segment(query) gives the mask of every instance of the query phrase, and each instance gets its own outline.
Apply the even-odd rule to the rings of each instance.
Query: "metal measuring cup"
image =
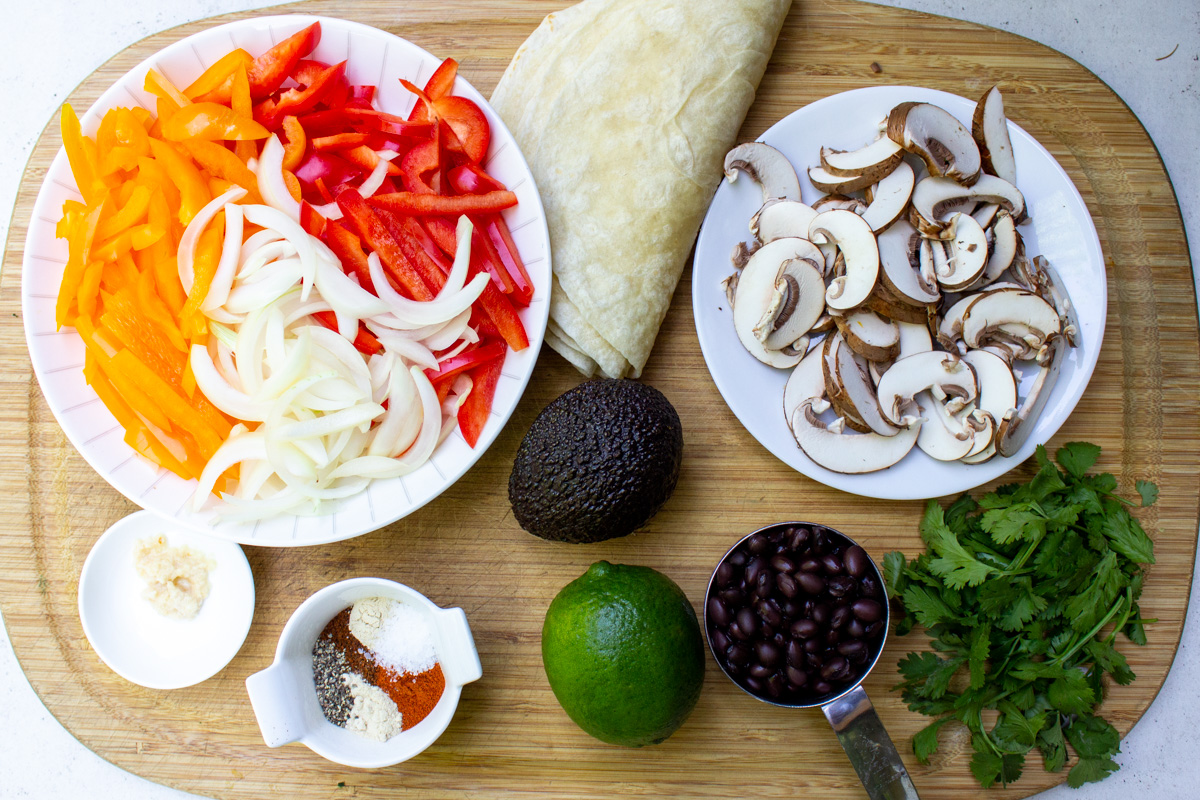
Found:
[[[737,675],[730,673],[725,653],[719,652],[714,633],[720,627],[710,617],[710,610],[721,612],[709,602],[723,590],[719,587],[718,574],[735,553],[749,553],[748,544],[754,536],[766,537],[774,551],[785,536],[792,537],[801,529],[808,530],[814,537],[819,531],[837,544],[844,544],[843,553],[858,545],[851,538],[827,526],[803,522],[784,522],[763,527],[742,538],[727,551],[714,570],[705,594],[704,619],[706,637],[720,669],[742,690],[761,701],[787,708],[821,708],[872,800],[919,800],[917,792],[895,748],[861,684],[877,662],[885,643],[890,621],[890,613],[885,595],[882,600],[883,628],[873,652],[863,664],[858,665],[848,683],[820,696],[799,698],[796,692],[785,692],[783,697],[771,697],[765,687],[761,692],[747,686],[747,674]],[[883,592],[884,582],[880,569],[864,550],[868,567]],[[731,564],[724,572],[725,577],[738,568]],[[760,615],[760,623],[771,624]],[[759,598],[760,602],[767,599],[768,595]],[[779,573],[772,573],[777,582]],[[783,596],[775,593],[776,600]]]

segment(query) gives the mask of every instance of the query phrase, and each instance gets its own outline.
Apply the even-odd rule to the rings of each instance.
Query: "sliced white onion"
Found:
[[[258,162],[255,168],[259,193],[268,205],[287,215],[296,222],[300,217],[300,203],[294,199],[288,189],[283,177],[283,162],[285,150],[277,135],[273,134],[265,143]]]
[[[207,348],[195,343],[191,349],[189,362],[198,387],[212,404],[225,413],[237,419],[251,421],[263,421],[270,410],[269,404],[258,402],[246,393],[237,389],[224,379],[217,369]]]
[[[274,207],[253,204],[244,206],[244,212],[247,220],[265,228],[273,228],[283,235],[296,249],[303,266],[303,281],[301,297],[307,299],[316,275],[318,255],[314,244],[316,240],[301,227],[298,221],[298,205],[295,219]]]
[[[190,295],[194,281],[194,264],[195,250],[200,236],[203,231],[227,203],[233,203],[243,198],[247,193],[245,189],[239,186],[234,186],[204,206],[189,223],[181,236],[177,251],[177,268],[180,280],[185,293]]]
[[[439,330],[420,340],[427,347],[432,351],[441,351],[447,349],[455,342],[461,339],[469,344],[479,341],[478,334],[469,325],[472,310],[468,309],[450,320]]]
[[[257,431],[249,432],[243,427],[241,431],[233,434],[221,445],[209,460],[202,472],[193,499],[193,511],[199,511],[211,493],[218,478],[227,470],[236,464],[249,460],[261,460],[266,458],[265,436]]]
[[[223,305],[232,286],[237,270],[244,227],[241,207],[228,202],[224,207],[225,219],[225,234],[221,257],[207,294],[201,304],[201,310],[207,312]]]
[[[479,273],[461,290],[448,295],[439,294],[433,301],[415,301],[404,297],[394,290],[387,280],[377,253],[373,252],[368,257],[370,276],[379,299],[385,301],[393,316],[410,327],[443,323],[470,308],[483,292],[490,277],[486,272]]]
[[[414,443],[402,454],[397,456],[397,460],[414,469],[424,464],[432,454],[437,442],[441,427],[440,404],[435,390],[425,373],[417,367],[410,367],[409,371],[415,382],[422,409],[422,418],[420,431]]]

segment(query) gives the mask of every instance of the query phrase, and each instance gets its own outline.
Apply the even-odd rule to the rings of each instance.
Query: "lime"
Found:
[[[662,742],[678,729],[695,707],[701,689],[704,667],[704,643],[695,612],[682,590],[670,578],[651,568],[598,562],[559,592],[547,612],[542,633],[543,664],[552,690],[569,717],[587,733],[607,743],[635,747]]]

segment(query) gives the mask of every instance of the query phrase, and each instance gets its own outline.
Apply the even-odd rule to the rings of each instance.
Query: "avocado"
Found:
[[[602,379],[585,382],[554,400],[538,415],[517,451],[509,483],[509,498],[516,519],[523,529],[544,539],[575,543],[590,543],[628,535],[646,523],[671,496],[677,484],[683,449],[682,427],[677,412],[663,394],[651,386],[631,380]]]

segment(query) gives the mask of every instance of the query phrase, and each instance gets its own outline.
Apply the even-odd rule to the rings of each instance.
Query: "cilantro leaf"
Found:
[[[1156,484],[1143,480],[1137,480],[1135,486],[1141,498],[1141,505],[1145,507],[1153,505],[1159,497],[1159,490]]]
[[[1067,784],[1073,788],[1077,788],[1088,782],[1095,782],[1103,779],[1113,772],[1118,770],[1119,766],[1116,762],[1109,758],[1090,757],[1081,759],[1068,773]]]
[[[1039,714],[1028,718],[1015,709],[1003,715],[992,731],[992,737],[998,747],[1008,753],[1026,753],[1034,746],[1037,734],[1045,724],[1045,714]]]
[[[1060,448],[1056,453],[1056,460],[1069,474],[1076,478],[1082,478],[1087,471],[1097,462],[1101,452],[1101,448],[1094,444],[1082,442],[1071,442]]]
[[[986,678],[986,670],[990,648],[991,624],[985,623],[971,629],[968,663],[970,675],[970,688],[979,689],[984,685]]]
[[[1052,682],[1047,691],[1047,698],[1053,707],[1059,711],[1068,714],[1090,714],[1096,704],[1096,697],[1087,680],[1087,676],[1082,670],[1072,669]]]
[[[948,586],[957,589],[967,585],[978,585],[991,574],[996,574],[998,570],[979,561],[961,545],[958,539],[945,523],[943,512],[936,500],[930,499],[920,526],[920,532],[924,540],[939,557],[930,561],[929,568],[934,574],[943,578]]]
[[[1045,770],[1049,772],[1059,772],[1065,764],[1067,756],[1065,742],[1061,726],[1056,719],[1039,732],[1037,740],[1037,745],[1042,752]]]
[[[938,749],[938,732],[942,725],[952,720],[954,717],[942,717],[926,726],[913,737],[912,745],[914,753],[922,764],[927,763],[930,756]]]
[[[970,769],[982,786],[989,789],[998,779],[1002,785],[1016,781],[1020,777],[1024,763],[1024,755],[1009,753],[1000,756],[988,751],[977,750],[970,763]]]
[[[945,660],[930,652],[911,653],[899,662],[898,666],[901,673],[906,679],[902,685],[916,697],[936,700],[942,697],[948,689],[950,681],[963,662],[962,658]]]
[[[955,612],[928,588],[920,586],[910,585],[903,593],[902,597],[906,610],[916,615],[918,621],[927,628],[955,618]]]
[[[1096,757],[1107,757],[1120,752],[1119,747],[1120,738],[1115,728],[1101,717],[1090,715],[1079,715],[1065,730],[1066,738],[1081,758]]]
[[[1109,609],[1120,591],[1127,585],[1128,577],[1119,567],[1116,553],[1110,550],[1089,573],[1087,586],[1069,601],[1066,608],[1066,614],[1075,630],[1082,631],[1092,628]]]
[[[1044,535],[1046,531],[1046,521],[1043,515],[1034,509],[1032,503],[1021,503],[1002,509],[987,510],[982,516],[982,528],[989,533],[997,544],[1005,545],[1017,540],[1031,541]]]
[[[1153,553],[1153,543],[1138,521],[1123,507],[1112,507],[1109,513],[1101,520],[1101,530],[1112,548],[1125,557],[1137,563],[1150,564],[1156,563]]]
[[[908,563],[902,552],[892,551],[885,554],[883,563],[885,583],[888,592],[889,598],[896,596],[903,591],[906,582],[905,571]]]

